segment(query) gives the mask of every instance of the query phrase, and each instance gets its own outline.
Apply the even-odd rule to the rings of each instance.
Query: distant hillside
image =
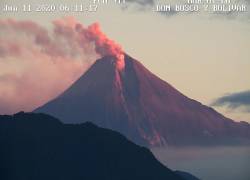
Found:
[[[75,125],[63,124],[58,120],[50,116],[43,114],[19,113],[12,116],[0,116],[0,167],[1,171],[0,176],[0,180],[94,180],[183,180],[183,178],[158,162],[149,150],[143,147],[136,145],[128,140],[120,134],[111,130],[100,128],[90,123],[87,123]]]

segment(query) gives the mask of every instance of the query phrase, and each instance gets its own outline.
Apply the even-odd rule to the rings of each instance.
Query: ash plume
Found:
[[[21,110],[29,111],[55,97],[68,87],[99,58],[106,55],[111,55],[117,58],[116,64],[118,68],[122,67],[122,48],[109,38],[100,30],[100,26],[96,23],[86,27],[72,17],[65,17],[65,18],[54,20],[51,27],[45,27],[33,21],[21,21],[13,19],[1,19],[0,22],[0,100],[0,114],[7,114],[14,113]]]

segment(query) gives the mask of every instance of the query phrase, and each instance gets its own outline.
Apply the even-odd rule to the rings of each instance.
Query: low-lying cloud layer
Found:
[[[241,92],[235,93],[234,93],[227,95],[221,97],[216,100],[211,104],[214,106],[225,106],[231,109],[242,108],[247,111],[250,112],[250,90],[249,90]]]
[[[46,28],[32,21],[19,21],[12,19],[4,19],[0,20],[0,104],[0,114],[8,114],[23,110],[30,111],[58,95],[75,81],[98,57],[108,55],[115,55],[122,51],[121,47],[107,37],[102,33],[98,24],[94,24],[86,27],[72,17],[68,17],[63,19],[59,19],[52,22],[52,27]]]

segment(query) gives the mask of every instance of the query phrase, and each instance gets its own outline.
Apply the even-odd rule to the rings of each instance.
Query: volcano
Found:
[[[131,140],[138,144],[151,147],[171,145],[176,146],[180,146],[199,145],[203,146],[212,145],[227,145],[250,144],[250,124],[243,122],[237,122],[225,117],[213,109],[187,97],[181,93],[169,84],[156,76],[148,70],[138,61],[127,55],[124,56],[125,65],[124,69],[120,70],[115,67],[115,57],[111,56],[106,56],[98,60],[69,88],[56,98],[35,110],[35,112],[43,112],[54,116],[66,123],[80,123],[89,121],[99,126],[117,131],[121,133]]]

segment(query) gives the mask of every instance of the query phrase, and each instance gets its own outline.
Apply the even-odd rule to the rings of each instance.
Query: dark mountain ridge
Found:
[[[91,68],[68,89],[59,96],[34,111],[36,112],[42,112],[50,114],[60,119],[66,123],[77,123],[86,121],[90,121],[99,126],[115,130],[123,134],[131,140],[138,144],[150,146],[160,146],[164,145],[185,146],[196,145],[200,146],[215,145],[233,145],[250,144],[250,126],[248,123],[236,122],[223,116],[213,109],[187,97],[166,82],[157,77],[144,67],[141,63],[127,55],[125,57],[125,69],[122,71],[117,70],[114,65],[115,57],[107,56],[96,61]]]
[[[77,124],[78,125],[63,124],[58,120],[50,116],[43,114],[19,113],[12,116],[0,116],[0,171],[0,179],[7,180],[53,180],[57,179],[64,180],[82,180],[86,179],[97,180],[103,179],[110,180],[136,180],[140,179],[149,180],[183,180],[186,179],[164,166],[154,158],[153,154],[146,148],[136,145],[128,140],[120,134],[111,130],[100,128],[91,123]]]

